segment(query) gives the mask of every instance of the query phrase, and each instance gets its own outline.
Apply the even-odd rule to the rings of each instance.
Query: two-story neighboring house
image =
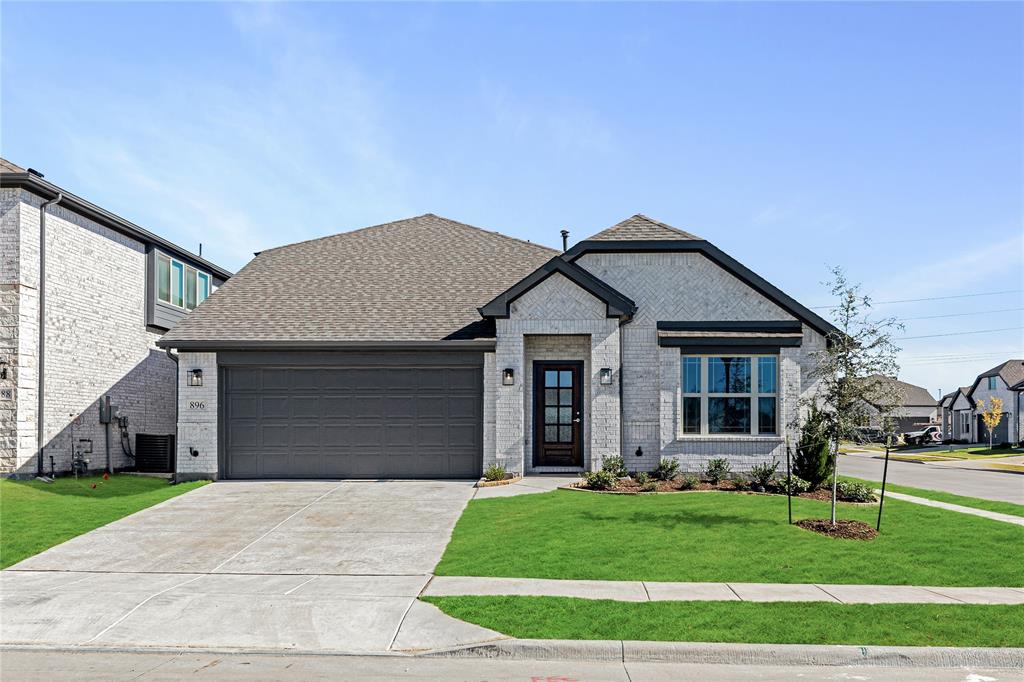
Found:
[[[1003,418],[994,430],[992,440],[996,444],[1006,442],[1017,442],[1021,441],[1020,426],[1020,417],[1016,399],[1017,395],[1011,388],[1024,380],[1024,359],[1010,359],[979,375],[970,388],[969,394],[975,406],[973,440],[979,442],[987,442],[989,438],[988,429],[984,426],[981,416],[981,411],[989,406],[991,397],[999,398],[1002,402]]]
[[[39,173],[0,159],[0,434],[0,475],[32,476],[69,470],[75,450],[83,453],[91,469],[103,469],[109,463],[112,468],[130,468],[137,434],[167,435],[176,433],[176,362],[155,344],[167,330],[199,304],[231,275],[228,271],[48,181]],[[100,406],[107,395],[117,410],[111,424],[100,423]]]

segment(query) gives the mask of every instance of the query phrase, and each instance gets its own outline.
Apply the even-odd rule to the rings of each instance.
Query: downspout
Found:
[[[169,347],[165,351],[166,355],[175,363],[175,388],[174,413],[175,429],[174,446],[172,456],[172,483],[177,484],[177,458],[178,436],[179,398],[180,385],[179,368],[179,358],[173,353]]]
[[[38,296],[38,341],[37,362],[38,368],[37,391],[37,476],[44,476],[44,438],[45,374],[45,352],[46,268],[46,216],[48,207],[59,203],[64,197],[59,191],[54,199],[42,203],[40,207],[39,230],[39,273]]]

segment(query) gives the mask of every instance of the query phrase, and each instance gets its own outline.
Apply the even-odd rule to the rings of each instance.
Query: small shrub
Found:
[[[617,478],[614,474],[604,469],[583,473],[585,487],[595,490],[610,490],[614,488],[617,482]]]
[[[605,458],[601,469],[616,477],[624,477],[628,475],[625,465],[624,458],[621,456],[612,456]]]
[[[640,488],[642,492],[655,492],[657,489],[657,482],[652,480],[648,480],[647,482],[643,484]]]
[[[707,462],[705,469],[705,476],[713,485],[728,477],[731,470],[731,466],[727,459],[721,458],[715,458]]]
[[[654,470],[653,475],[656,479],[664,481],[671,480],[677,476],[679,472],[679,464],[678,460],[672,459],[662,459]]]
[[[486,481],[496,481],[505,480],[507,473],[504,467],[496,465],[492,465],[485,470],[483,476]]]
[[[812,406],[809,414],[801,429],[799,441],[794,455],[793,466],[793,474],[809,482],[812,490],[818,487],[831,476],[833,461],[831,454],[831,446],[824,429],[824,415],[816,406]]]
[[[700,482],[698,478],[694,476],[684,476],[681,480],[679,484],[679,490],[690,490],[694,489],[698,486]]]
[[[837,488],[838,498],[844,501],[855,502],[872,502],[876,500],[872,488],[865,484],[842,480],[837,483]]]
[[[995,446],[998,449],[1011,449],[1015,447],[1010,441],[1005,441],[1000,443]]]
[[[775,476],[779,465],[776,460],[771,463],[763,463],[755,465],[751,468],[750,477],[754,484],[762,488],[766,488]]]
[[[735,489],[739,491],[745,491],[750,490],[751,486],[751,482],[745,477],[741,475],[733,476],[732,482]]]
[[[811,487],[809,482],[796,476],[791,476],[786,479],[782,479],[777,482],[777,485],[785,492],[787,492],[792,495],[797,495],[804,492],[808,492]]]
[[[645,486],[647,484],[651,481],[651,477],[649,473],[645,472],[638,472],[632,476],[633,480],[641,487]]]

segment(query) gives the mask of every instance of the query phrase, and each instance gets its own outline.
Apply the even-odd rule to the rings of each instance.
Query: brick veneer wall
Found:
[[[746,470],[755,463],[773,458],[784,459],[782,435],[774,438],[724,437],[679,437],[680,349],[658,347],[656,323],[660,321],[704,320],[794,320],[793,316],[699,253],[591,253],[576,262],[636,302],[639,308],[634,319],[621,328],[623,403],[622,452],[630,468],[652,469],[663,456],[679,459],[683,469],[697,472],[710,457],[728,457],[736,470]],[[804,326],[803,347],[781,349],[779,423],[782,428],[795,423],[801,397],[813,395],[813,387],[805,378],[811,369],[813,352],[824,347],[824,337]],[[798,433],[794,428],[787,429],[791,439]],[[644,454],[636,457],[638,447]]]
[[[217,479],[219,475],[218,458],[219,447],[218,432],[218,370],[216,353],[181,352],[178,356],[178,394],[179,400],[177,434],[177,480]],[[201,369],[203,373],[203,385],[199,387],[188,386],[188,377],[191,369]]]
[[[174,365],[155,344],[160,335],[148,330],[145,323],[146,263],[145,245],[59,206],[50,206],[47,219],[47,294],[46,409],[44,429],[45,465],[48,471],[52,454],[58,471],[69,470],[73,445],[83,438],[92,440],[91,469],[104,467],[105,428],[98,420],[98,404],[107,393],[128,419],[131,444],[136,433],[170,434],[174,432]],[[10,424],[10,402],[0,414],[3,430],[0,434],[0,473],[30,475],[35,474],[38,334],[37,328],[40,198],[22,189],[6,189],[2,197],[2,267],[0,283],[3,287],[0,349],[7,357],[13,377],[2,388],[13,388],[16,415],[13,433]],[[111,454],[113,467],[130,466],[131,460],[122,453],[118,428],[111,427]]]
[[[619,380],[619,320],[606,318],[606,305],[559,274],[554,274],[511,304],[509,318],[496,320],[497,336],[493,370],[495,417],[493,446],[488,443],[485,416],[485,440],[484,467],[496,463],[511,471],[524,472],[532,461],[528,414],[532,401],[526,392],[533,382],[525,377],[532,372],[531,360],[549,356],[553,359],[576,359],[588,361],[585,382],[589,392],[584,402],[589,404],[589,431],[584,439],[584,459],[592,467],[599,467],[604,457],[621,452],[618,402]],[[613,385],[603,387],[593,374],[603,367],[612,368]],[[516,378],[513,386],[501,385],[499,376],[504,368],[513,368]],[[564,357],[565,352],[576,357]],[[488,381],[485,377],[485,397]]]

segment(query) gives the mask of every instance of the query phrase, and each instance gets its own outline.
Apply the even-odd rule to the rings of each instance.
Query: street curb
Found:
[[[468,657],[513,659],[599,661],[798,666],[866,666],[911,668],[924,667],[949,668],[969,667],[1024,669],[1024,648],[901,647],[879,646],[753,644],[622,641],[527,640],[529,639],[501,641],[422,653],[426,657]]]

